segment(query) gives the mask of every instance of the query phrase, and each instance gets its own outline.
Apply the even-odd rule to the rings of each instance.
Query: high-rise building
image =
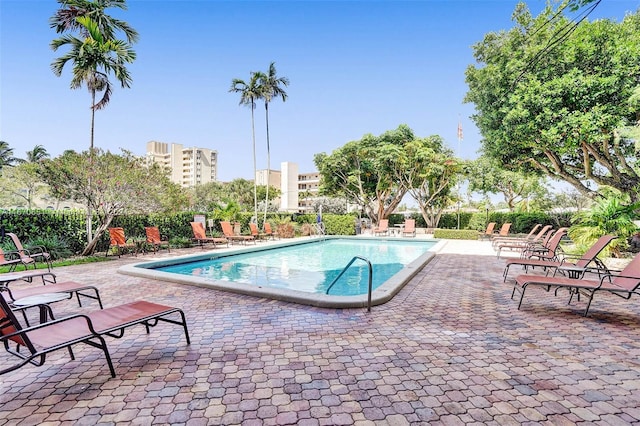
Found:
[[[269,181],[271,186],[277,188],[281,191],[280,200],[280,210],[292,212],[304,212],[312,210],[312,204],[314,200],[318,195],[320,176],[319,172],[303,173],[299,173],[299,168],[297,163],[289,162],[281,162],[281,171],[273,170],[270,171],[270,177]],[[259,185],[266,185],[267,170],[260,170],[256,172],[256,183]]]
[[[182,144],[171,143],[171,144],[155,141],[151,141],[147,143],[147,158],[151,161],[162,164],[171,170],[170,180],[184,187],[189,187],[217,181],[218,155],[217,151],[205,148],[189,147],[185,148]]]

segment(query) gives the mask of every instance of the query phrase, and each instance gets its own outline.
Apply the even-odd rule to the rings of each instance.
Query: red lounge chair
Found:
[[[68,293],[69,299],[76,295],[79,305],[82,306],[80,296],[92,299],[97,300],[102,310],[103,307],[97,287],[71,282],[56,283],[56,276],[50,272],[40,272],[34,271],[32,272],[6,274],[0,274],[0,290],[7,301],[11,302],[28,297],[51,293]],[[36,285],[22,286],[19,288],[12,288],[8,285],[15,281],[25,281],[31,283],[34,278],[41,278],[43,285]]]
[[[25,249],[16,234],[12,233],[6,233],[7,236],[9,236],[16,247],[16,251],[19,255],[26,269],[26,264],[33,264],[35,270],[36,266],[36,262],[39,260],[46,263],[48,270],[51,270],[52,265],[51,262],[52,260],[50,255],[43,246],[30,247],[29,249]]]
[[[416,235],[415,223],[415,219],[406,219],[402,231],[402,236],[408,236],[415,237]]]
[[[523,259],[533,259],[548,260],[550,261],[558,259],[558,253],[559,245],[561,240],[567,233],[568,228],[561,228],[556,231],[549,233],[542,244],[537,244],[533,243],[528,245],[525,249],[522,250],[520,258]]]
[[[80,343],[84,343],[102,350],[104,354],[112,377],[116,377],[115,371],[104,336],[121,338],[126,328],[142,323],[149,334],[150,328],[162,321],[183,326],[187,344],[191,344],[184,314],[180,309],[143,301],[138,301],[88,313],[69,316],[25,328],[18,322],[12,310],[4,298],[0,297],[0,339],[8,353],[22,359],[18,363],[1,369],[0,374],[13,371],[29,363],[38,366],[44,365],[48,353],[61,349],[67,348],[72,359],[75,359],[71,346]],[[166,318],[177,312],[182,319]]]
[[[23,264],[21,259],[19,258],[17,253],[9,252],[5,253],[0,246],[0,266],[9,266],[9,271],[14,271],[18,264]]]
[[[516,277],[511,299],[515,294],[517,290],[521,295],[518,307],[520,310],[526,289],[530,286],[542,286],[548,291],[554,286],[556,294],[559,289],[565,288],[569,290],[570,294],[569,305],[574,297],[572,296],[583,294],[587,296],[588,300],[583,316],[587,316],[593,298],[598,291],[604,291],[628,300],[633,294],[640,295],[640,253],[633,258],[633,260],[618,274],[614,274],[610,273],[602,275],[599,280],[581,279],[554,276],[528,275],[524,274]]]
[[[496,223],[494,222],[489,222],[486,229],[483,233],[480,233],[480,238],[485,238],[489,237],[490,238],[493,234],[495,227]]]
[[[249,226],[250,226],[251,234],[254,238],[255,239],[257,240],[266,238],[267,235],[264,233],[260,233],[256,224],[254,223],[250,223]]]
[[[373,231],[374,235],[378,236],[379,235],[388,235],[389,230],[388,229],[388,219],[381,219],[378,225]]]
[[[524,267],[526,272],[529,267],[540,267],[548,273],[551,270],[557,271],[559,268],[571,278],[582,278],[587,271],[591,263],[595,263],[596,268],[606,271],[606,267],[601,263],[597,257],[606,246],[617,237],[610,235],[605,235],[597,240],[583,255],[577,258],[574,256],[564,255],[562,260],[530,259],[511,259],[507,261],[503,275],[503,282],[505,282],[511,265],[520,265]]]
[[[504,238],[508,236],[510,231],[511,223],[504,223],[497,234],[493,234],[491,235],[491,239],[493,240],[497,238]]]
[[[263,226],[264,228],[264,234],[272,239],[278,238],[279,236],[280,235],[276,232],[272,231],[272,229],[270,223],[266,222],[265,222]]]
[[[228,246],[229,241],[225,238],[217,237],[207,237],[205,229],[203,223],[199,222],[190,222],[194,236],[192,240],[200,245],[204,250],[204,244],[211,243],[216,248],[218,244],[224,244]]]
[[[135,243],[127,243],[125,236],[124,229],[121,227],[114,227],[108,229],[110,237],[110,245],[109,250],[115,248],[118,257],[128,252],[133,254],[137,256],[137,247]]]
[[[253,241],[255,244],[255,239],[253,236],[245,235],[238,235],[234,234],[233,229],[230,222],[226,221],[221,221],[220,223],[224,236],[230,241],[235,242],[239,242],[245,244],[249,241]]]
[[[552,231],[552,225],[545,225],[539,232],[536,236],[529,241],[516,241],[502,242],[497,244],[494,248],[497,252],[497,257],[500,258],[501,251],[507,249],[513,251],[518,251],[522,252],[526,248],[541,242],[544,244],[545,240],[544,241],[545,237],[550,238]]]
[[[492,244],[495,249],[498,244],[505,243],[520,242],[524,243],[529,242],[534,238],[536,233],[539,231],[542,226],[541,224],[536,224],[527,235],[523,237],[509,236],[495,236],[492,240]]]
[[[146,239],[147,243],[152,246],[154,253],[163,248],[166,248],[170,253],[170,244],[168,240],[162,240],[158,227],[145,227]]]

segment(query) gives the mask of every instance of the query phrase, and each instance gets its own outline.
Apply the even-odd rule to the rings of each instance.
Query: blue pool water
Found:
[[[248,284],[255,286],[288,289],[311,293],[324,294],[328,287],[354,256],[361,256],[368,259],[373,265],[373,288],[375,289],[409,264],[427,252],[436,242],[430,241],[343,239],[328,239],[328,240],[262,250],[239,254],[221,255],[209,259],[152,268],[157,271],[199,277],[209,280]],[[356,260],[349,269],[331,289],[329,294],[346,296],[368,294],[368,264],[360,260]]]

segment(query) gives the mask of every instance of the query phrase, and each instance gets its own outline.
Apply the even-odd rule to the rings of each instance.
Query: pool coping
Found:
[[[117,272],[122,274],[151,279],[213,289],[263,298],[271,299],[324,308],[356,308],[368,306],[368,294],[353,296],[339,296],[304,292],[295,290],[257,286],[242,283],[223,281],[215,281],[199,277],[174,274],[141,267],[142,264],[156,267],[170,265],[186,259],[193,260],[202,260],[223,255],[225,256],[274,248],[310,243],[316,241],[320,238],[331,239],[361,239],[357,237],[341,236],[327,236],[325,237],[302,238],[272,242],[267,246],[263,244],[258,244],[251,246],[232,247],[227,249],[212,249],[199,254],[184,255],[126,265],[120,267]],[[383,304],[389,301],[419,272],[432,260],[445,242],[444,240],[422,239],[418,241],[437,242],[433,247],[390,278],[372,292],[371,302],[372,306]],[[381,241],[398,241],[397,238],[390,237],[384,238],[375,238]]]

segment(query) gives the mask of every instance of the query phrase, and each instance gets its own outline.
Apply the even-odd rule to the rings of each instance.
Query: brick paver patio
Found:
[[[188,347],[180,327],[160,323],[148,336],[141,325],[127,330],[123,339],[107,339],[118,377],[111,378],[101,351],[84,345],[75,346],[75,362],[65,350],[50,354],[44,367],[28,366],[0,377],[0,424],[33,425],[37,424],[308,425],[531,424],[640,424],[640,300],[624,301],[612,296],[597,295],[588,318],[581,317],[584,302],[567,307],[565,295],[556,297],[539,289],[530,290],[520,312],[511,297],[511,284],[502,283],[503,261],[491,256],[445,253],[437,255],[391,302],[371,309],[322,309],[115,274],[121,263],[145,260],[143,256],[90,265],[55,268],[59,281],[71,280],[98,285],[105,307],[140,298],[182,308],[186,312],[192,341]],[[80,309],[73,300],[52,305],[57,315],[98,308],[95,301]],[[0,361],[4,366],[9,360],[3,351]]]

